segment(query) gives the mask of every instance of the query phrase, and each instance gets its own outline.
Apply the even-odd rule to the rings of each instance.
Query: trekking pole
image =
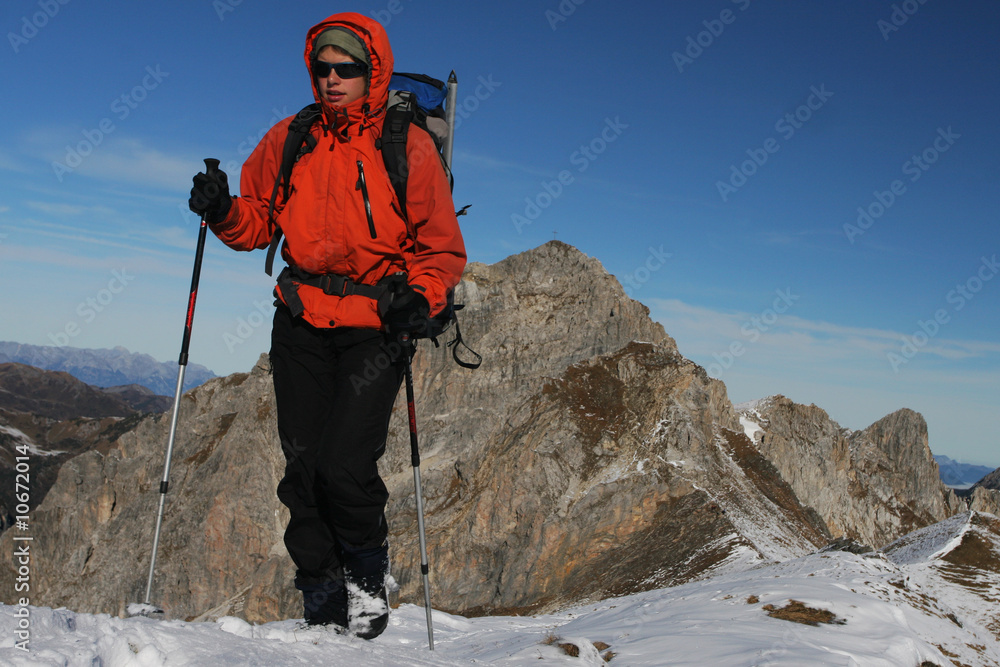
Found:
[[[421,566],[428,637],[429,650],[434,651],[431,599],[430,595],[429,572],[423,510],[419,452],[417,434],[412,370],[410,350],[416,348],[411,348],[409,334],[405,332],[401,335],[405,358],[405,379],[408,415],[411,451],[411,463],[413,468]]]
[[[443,157],[450,170],[452,163],[452,157],[454,141],[454,131],[456,111],[457,91],[457,78],[455,72],[451,71],[447,83],[446,106],[446,119],[448,131],[442,150]]]
[[[176,436],[180,402],[183,390],[183,385],[188,359],[188,352],[207,230],[207,215],[203,214],[201,219],[186,317],[181,349],[178,364],[179,368],[162,479],[160,483],[159,507],[156,521],[144,605],[150,605],[156,558],[164,513],[166,494],[168,489],[171,458]],[[218,171],[220,163],[218,159],[204,159],[207,175],[211,175]]]

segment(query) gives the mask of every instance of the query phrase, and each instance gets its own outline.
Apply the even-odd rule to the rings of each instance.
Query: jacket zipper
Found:
[[[358,180],[356,184],[356,190],[360,189],[362,193],[370,235],[373,240],[377,238],[376,230],[374,225],[369,197],[362,160],[357,160],[358,174]]]

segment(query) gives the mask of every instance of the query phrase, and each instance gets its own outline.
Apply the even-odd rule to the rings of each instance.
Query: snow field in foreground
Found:
[[[499,617],[465,618],[434,611],[435,652],[428,651],[424,609],[407,604],[393,611],[385,634],[370,642],[314,628],[297,630],[295,619],[255,625],[230,616],[205,624],[137,617],[127,619],[31,607],[29,652],[15,648],[16,607],[0,605],[0,664],[30,667],[55,666],[169,667],[192,665],[273,666],[321,664],[376,664],[390,666],[486,664],[507,665],[566,664],[570,665],[775,666],[863,665],[867,667],[916,667],[926,660],[944,667],[953,664],[942,649],[966,665],[1000,665],[1000,644],[992,634],[979,626],[969,596],[949,593],[926,562],[899,566],[880,556],[831,551],[678,586],[585,605],[563,613],[534,617]],[[793,600],[834,615],[837,622],[813,626],[770,617],[764,607],[783,608]],[[576,644],[580,657],[570,657],[559,644]],[[614,652],[609,664],[601,656]]]

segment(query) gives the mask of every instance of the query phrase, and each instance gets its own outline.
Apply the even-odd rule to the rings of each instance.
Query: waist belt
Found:
[[[304,311],[304,306],[297,292],[299,285],[308,285],[321,289],[325,294],[342,297],[352,295],[364,296],[372,299],[377,300],[388,291],[388,287],[384,285],[370,285],[357,283],[348,277],[334,274],[312,274],[295,267],[286,266],[278,276],[277,283],[285,302],[294,317],[300,317]]]

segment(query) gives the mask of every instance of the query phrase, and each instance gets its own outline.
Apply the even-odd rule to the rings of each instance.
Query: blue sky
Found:
[[[79,0],[7,0],[2,11],[0,147],[0,270],[5,287],[0,339],[35,344],[126,348],[172,362],[179,350],[198,223],[185,207],[190,181],[205,157],[217,157],[237,184],[240,164],[269,126],[312,100],[301,53],[306,29],[335,11],[358,11],[381,19],[393,43],[398,70],[459,75],[455,202],[473,206],[462,222],[471,260],[490,263],[558,237],[601,261],[676,339],[682,353],[725,381],[735,403],[777,393],[823,408],[844,427],[859,429],[904,406],[921,412],[928,420],[932,451],[972,463],[1000,466],[994,421],[1000,410],[1000,289],[997,234],[1000,88],[999,4],[987,0],[817,1],[733,0],[611,3],[605,0],[486,3],[380,0],[351,3],[218,0],[86,3]],[[220,374],[248,370],[268,345],[271,280],[263,273],[263,253],[234,253],[209,237],[190,358]]]

